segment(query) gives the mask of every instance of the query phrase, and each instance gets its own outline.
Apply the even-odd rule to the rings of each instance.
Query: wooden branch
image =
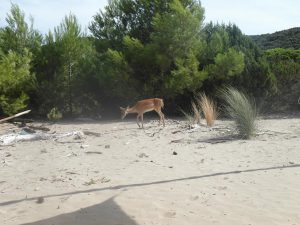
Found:
[[[28,128],[35,130],[50,131],[50,128],[45,127],[41,126],[38,127],[38,126],[27,125]]]
[[[90,131],[84,131],[83,132],[85,135],[89,135],[99,137],[102,135],[99,133],[94,132]]]
[[[84,153],[88,154],[102,154],[102,152],[98,151],[88,151]]]
[[[22,112],[14,115],[0,120],[0,124],[1,123],[5,121],[8,121],[9,120],[20,116],[26,114],[30,112],[32,110],[28,110],[23,112]]]

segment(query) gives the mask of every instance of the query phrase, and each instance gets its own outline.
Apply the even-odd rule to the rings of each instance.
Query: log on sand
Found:
[[[12,116],[6,118],[0,119],[0,123],[4,122],[9,120],[20,116],[26,114],[30,112],[32,110],[26,110],[28,111],[21,112]]]

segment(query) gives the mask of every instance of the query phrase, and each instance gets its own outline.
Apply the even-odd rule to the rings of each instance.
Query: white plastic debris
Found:
[[[24,141],[39,140],[48,139],[48,135],[43,133],[23,134],[15,133],[11,133],[13,134],[8,134],[0,136],[0,145],[10,145],[20,141]]]
[[[42,132],[29,133],[24,130],[19,131],[21,132],[7,134],[0,136],[0,146],[4,146],[11,145],[17,142],[22,141],[28,141],[43,140],[52,139],[56,140],[61,139],[68,137],[71,137],[76,140],[85,138],[84,137],[84,133],[81,131],[74,131],[65,133],[55,134],[50,134]]]

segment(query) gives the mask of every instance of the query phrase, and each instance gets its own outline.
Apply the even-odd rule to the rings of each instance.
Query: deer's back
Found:
[[[135,106],[136,110],[139,111],[143,111],[145,112],[155,110],[159,110],[164,106],[163,99],[157,98],[153,98],[151,99],[147,99],[136,102],[138,103]]]

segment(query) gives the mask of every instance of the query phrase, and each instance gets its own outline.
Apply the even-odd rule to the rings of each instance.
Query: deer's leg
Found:
[[[141,118],[142,128],[144,128],[143,125],[143,114],[141,114]]]
[[[160,126],[161,122],[162,120],[163,122],[163,126],[165,126],[164,118],[164,114],[160,111],[162,110],[155,110],[158,114],[160,118],[159,123]]]
[[[159,118],[159,127],[161,123],[161,118],[162,120],[161,116],[160,111],[155,109],[155,110],[159,116],[160,120]]]
[[[137,118],[137,124],[140,129],[139,119],[140,115],[138,113]]]
[[[165,118],[164,114],[160,111],[163,122],[163,126],[165,127]]]

